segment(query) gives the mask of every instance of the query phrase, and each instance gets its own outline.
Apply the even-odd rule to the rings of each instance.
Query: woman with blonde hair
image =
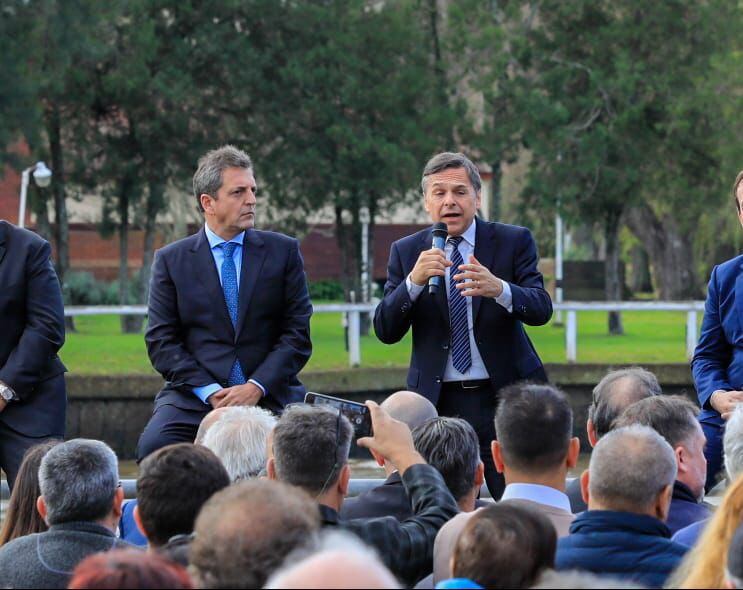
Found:
[[[673,575],[668,586],[674,588],[721,588],[725,587],[728,548],[737,529],[743,521],[743,476],[736,479],[728,488],[720,504],[696,543],[686,556],[677,570]]]

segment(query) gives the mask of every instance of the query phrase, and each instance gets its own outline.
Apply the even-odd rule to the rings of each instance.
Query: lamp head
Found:
[[[36,164],[33,172],[33,176],[36,183],[39,187],[43,188],[49,186],[50,182],[51,182],[52,172],[45,164],[45,163],[41,161]]]

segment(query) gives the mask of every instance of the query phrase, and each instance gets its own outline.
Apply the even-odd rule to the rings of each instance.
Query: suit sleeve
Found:
[[[26,265],[26,326],[17,344],[0,370],[0,379],[14,390],[22,400],[38,381],[40,374],[62,346],[65,338],[64,311],[60,284],[50,258],[51,249],[46,241],[31,246]]]
[[[530,231],[524,229],[514,256],[514,279],[510,284],[512,295],[513,314],[515,318],[528,325],[538,326],[546,324],[552,316],[552,304],[551,299],[543,284],[543,278],[537,267],[538,258],[536,244]]]
[[[156,252],[152,267],[148,306],[148,326],[145,337],[149,357],[154,368],[168,381],[176,387],[200,387],[218,381],[205,368],[198,363],[184,345],[180,334],[181,324],[178,308],[176,288],[171,276],[165,256],[160,252]]]
[[[718,276],[718,267],[714,268],[711,275],[705,306],[705,311],[701,329],[701,336],[692,360],[692,371],[700,405],[705,409],[712,409],[708,401],[713,393],[718,390],[732,390],[733,388],[728,381],[727,372],[732,356],[732,347],[727,340],[723,330],[720,314]]]
[[[284,313],[281,333],[274,347],[264,360],[249,377],[264,386],[268,394],[275,396],[282,388],[276,386],[295,378],[310,358],[312,350],[310,335],[310,321],[312,309],[298,240],[293,240],[287,264],[284,293]],[[283,403],[287,400],[278,400]]]
[[[380,341],[386,344],[392,344],[398,342],[405,336],[411,325],[413,304],[407,289],[406,280],[398,246],[395,242],[392,246],[388,263],[388,275],[385,285],[383,298],[375,310],[374,323],[375,332]]]

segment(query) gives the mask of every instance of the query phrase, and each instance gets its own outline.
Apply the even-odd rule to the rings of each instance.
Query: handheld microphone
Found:
[[[444,250],[448,232],[447,225],[442,222],[434,224],[432,232],[433,236],[432,243],[432,248],[437,248]],[[429,294],[435,295],[441,283],[441,276],[436,275],[429,278],[428,284],[429,290]]]

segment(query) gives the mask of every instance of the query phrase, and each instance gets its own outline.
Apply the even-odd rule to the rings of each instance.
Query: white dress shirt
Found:
[[[472,297],[466,298],[468,328],[471,357],[471,365],[465,373],[461,373],[453,366],[451,349],[450,349],[443,378],[443,382],[456,381],[466,381],[488,379],[490,375],[484,364],[475,340],[473,320]],[[458,249],[465,264],[469,264],[469,256],[474,255],[476,235],[476,224],[474,218],[467,230],[462,234],[463,238],[458,245]],[[509,283],[502,280],[503,292],[494,300],[511,313],[512,311],[512,295]],[[426,285],[418,285],[412,282],[409,274],[406,280],[407,292],[414,303],[426,287]],[[458,274],[459,271],[451,266],[445,276],[446,293],[448,299],[450,280],[450,275]],[[447,260],[451,260],[454,246],[447,240],[445,247],[445,255]]]

